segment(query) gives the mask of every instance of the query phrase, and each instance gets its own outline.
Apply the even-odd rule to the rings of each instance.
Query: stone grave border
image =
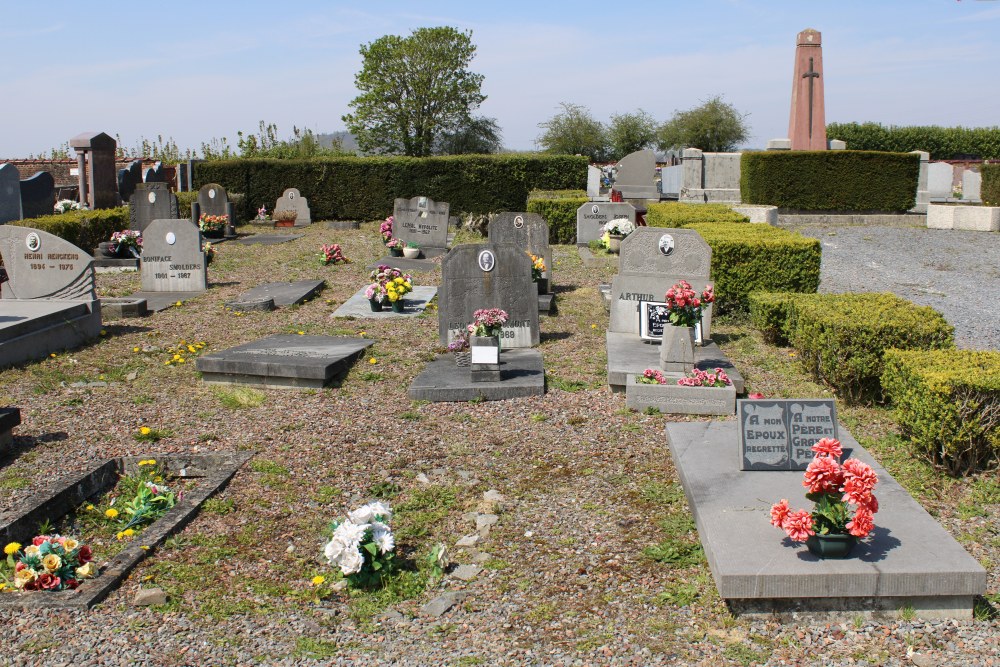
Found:
[[[153,455],[112,458],[79,475],[66,477],[53,483],[40,499],[29,499],[0,516],[0,542],[30,542],[39,523],[47,519],[55,520],[70,512],[88,499],[113,487],[122,472],[133,472],[143,458],[153,458],[175,474],[199,481],[172,509],[142,532],[128,547],[111,559],[96,578],[82,582],[77,589],[54,592],[35,591],[0,594],[0,609],[31,609],[35,608],[88,609],[100,602],[121,583],[135,566],[155,550],[171,535],[179,531],[195,517],[202,503],[224,487],[244,463],[254,456],[253,452],[195,455]]]

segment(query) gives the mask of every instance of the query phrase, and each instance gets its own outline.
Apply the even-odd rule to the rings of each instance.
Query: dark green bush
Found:
[[[717,311],[747,310],[748,306],[748,295],[755,291],[783,292],[815,292],[818,288],[821,257],[821,246],[818,240],[809,238],[797,233],[763,224],[723,223],[692,223],[687,227],[698,232],[712,249],[711,278],[715,286]]]
[[[982,181],[981,186],[981,198],[984,204],[988,206],[1000,206],[1000,164],[984,164],[981,168]]]
[[[34,228],[50,233],[72,243],[87,253],[91,253],[101,241],[109,241],[112,233],[129,228],[129,215],[127,206],[117,208],[94,210],[76,210],[61,214],[21,220],[10,223],[19,226]]]
[[[528,199],[554,199],[577,198],[587,198],[586,190],[568,189],[562,190],[533,190],[529,192]]]
[[[818,379],[832,386],[843,399],[856,403],[881,402],[884,398],[880,380],[883,369],[883,354],[885,349],[941,349],[953,347],[953,327],[933,308],[916,305],[891,293],[848,293],[817,295],[794,300],[789,307],[789,338],[799,354],[804,367]]]
[[[919,155],[905,153],[853,151],[772,151],[744,152],[741,159],[741,196],[744,203],[763,204],[799,210],[864,211],[906,211],[914,206],[919,172]]]
[[[522,154],[464,155],[423,158],[397,157],[355,157],[304,159],[241,159],[198,163],[195,168],[195,188],[209,182],[221,183],[228,191],[245,194],[236,207],[237,220],[251,220],[263,203],[270,210],[286,188],[295,187],[307,198],[313,220],[334,219],[372,220],[384,218],[392,213],[394,198],[401,197],[427,196],[437,201],[450,202],[452,214],[524,210],[528,193],[534,189],[560,189],[585,187],[587,159],[579,156]]]
[[[705,222],[749,222],[749,218],[735,211],[730,207],[724,204],[709,203],[703,204],[691,204],[676,202],[663,202],[648,205],[645,219],[648,226],[655,227],[680,228],[692,223]]]
[[[526,211],[538,214],[545,219],[549,227],[549,243],[570,244],[576,243],[577,210],[590,200],[585,196],[575,196],[560,198],[547,197],[535,198],[535,193],[527,200]]]
[[[191,219],[191,204],[197,201],[198,191],[192,191],[188,192],[175,192],[178,200],[178,214],[179,218],[187,219]]]
[[[791,309],[796,300],[810,296],[802,293],[782,292],[753,292],[748,295],[749,313],[751,324],[761,332],[766,342],[771,344],[784,346],[789,344],[790,331],[789,326],[791,319]]]
[[[885,367],[882,376],[882,383],[895,408],[896,418],[902,432],[920,453],[936,464],[945,466],[951,473],[966,473],[985,467],[1000,457],[1000,351],[949,350],[918,351],[886,350],[884,358]]]
[[[827,127],[827,136],[832,139],[844,140],[851,150],[896,152],[927,151],[933,160],[957,159],[960,155],[976,155],[983,159],[1000,159],[1000,126],[975,128],[930,126],[886,126],[876,123],[829,123]]]

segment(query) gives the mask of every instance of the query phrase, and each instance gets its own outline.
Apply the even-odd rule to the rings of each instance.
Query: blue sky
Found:
[[[354,75],[360,68],[359,46],[386,34],[406,35],[415,28],[445,25],[471,30],[478,50],[470,69],[484,75],[482,114],[499,119],[507,147],[532,150],[541,123],[558,112],[561,101],[584,105],[600,120],[641,108],[660,120],[718,94],[748,116],[754,148],[787,133],[795,34],[809,26],[822,32],[827,122],[874,121],[889,124],[1000,125],[1000,0],[838,0],[717,0],[551,3],[504,0],[497,2],[314,1],[173,1],[164,3],[81,2],[9,2],[0,6],[0,34],[8,63],[0,74],[0,97],[4,106],[0,158],[22,157],[56,147],[80,132],[95,130],[119,135],[127,148],[142,138],[171,137],[184,149],[223,135],[234,145],[237,130],[255,131],[260,120],[278,124],[281,135],[290,135],[293,125],[324,133],[343,129],[341,118],[355,94]]]

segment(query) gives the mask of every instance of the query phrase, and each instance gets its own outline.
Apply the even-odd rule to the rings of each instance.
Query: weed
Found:
[[[529,416],[532,422],[538,423],[546,421],[548,417],[545,413],[534,413]]]
[[[304,636],[300,636],[296,641],[296,647],[294,653],[295,657],[301,658],[324,659],[333,658],[338,655],[339,645],[333,641],[322,640]]]
[[[223,499],[216,497],[207,499],[203,504],[203,508],[207,512],[220,515],[226,515],[235,511],[235,502],[231,499]]]
[[[586,423],[587,419],[581,416],[572,416],[567,419],[566,423],[571,426],[577,426]]]
[[[410,421],[418,421],[421,419],[421,415],[414,411],[406,411],[399,414],[399,418]]]
[[[680,582],[673,582],[668,584],[664,591],[658,594],[654,599],[654,603],[660,605],[670,604],[680,607],[685,607],[693,603],[700,595],[699,589],[697,585]]]
[[[250,467],[252,471],[265,474],[279,476],[287,476],[289,473],[289,469],[273,461],[266,459],[256,459],[250,462]]]
[[[569,392],[576,392],[587,388],[588,384],[582,381],[568,380],[559,377],[552,374],[546,374],[546,382],[551,388]]]
[[[402,489],[398,484],[390,481],[381,481],[373,484],[370,489],[370,494],[375,498],[390,500],[399,494]]]
[[[265,403],[267,396],[264,392],[251,387],[237,386],[230,387],[214,387],[212,391],[224,407],[231,409],[255,408],[261,406]]]
[[[899,618],[905,622],[910,622],[916,617],[916,613],[914,609],[911,605],[906,605],[901,607],[899,611]]]
[[[742,643],[728,643],[723,650],[723,656],[726,658],[744,666],[748,666],[755,663],[764,663],[770,656],[770,651],[760,651],[756,650],[750,645]]]
[[[312,497],[315,502],[325,505],[329,504],[342,495],[341,489],[331,486],[325,485],[319,487],[313,492]]]
[[[362,380],[369,382],[375,382],[383,380],[384,378],[383,374],[377,372],[369,371],[363,371],[360,376]]]
[[[704,562],[704,553],[700,544],[669,538],[656,545],[648,547],[643,550],[643,555],[651,560],[680,568],[696,566]]]

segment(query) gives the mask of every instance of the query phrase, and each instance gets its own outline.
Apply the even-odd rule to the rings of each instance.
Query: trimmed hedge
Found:
[[[1000,164],[984,164],[981,168],[982,183],[981,184],[981,198],[985,206],[1000,206]]]
[[[882,383],[895,408],[897,421],[903,433],[920,452],[935,464],[943,465],[952,473],[970,472],[987,466],[1000,457],[1000,352],[963,350],[923,351],[886,350]]]
[[[977,155],[983,159],[1000,159],[1000,126],[975,128],[931,126],[887,126],[871,123],[831,123],[827,125],[827,138],[845,140],[851,149],[869,151],[909,152],[918,150],[928,152],[933,160],[959,159],[955,156]]]
[[[246,159],[200,162],[195,167],[195,189],[208,182],[220,183],[229,191],[244,193],[242,201],[235,203],[237,219],[252,220],[262,203],[271,208],[287,187],[295,187],[307,198],[314,220],[333,219],[371,220],[384,218],[392,213],[395,197],[427,196],[435,200],[449,202],[453,214],[524,210],[528,194],[533,189],[585,188],[588,160],[580,156],[525,154],[498,155],[464,155],[422,158],[400,157],[350,157],[307,159]]]
[[[525,211],[539,214],[547,223],[549,227],[549,243],[554,244],[576,244],[577,220],[577,210],[589,201],[587,195],[558,198],[547,197],[544,192],[538,199],[533,192],[526,205]]]
[[[725,204],[708,203],[704,204],[691,204],[676,202],[662,202],[648,205],[645,218],[647,226],[656,227],[680,228],[692,223],[707,222],[729,222],[744,223],[749,222],[749,218],[735,211]]]
[[[563,190],[532,190],[528,196],[528,200],[537,199],[554,199],[577,198],[588,198],[586,190],[566,189]]]
[[[130,228],[129,214],[127,206],[108,209],[90,210],[75,210],[60,214],[14,221],[9,224],[37,229],[55,235],[75,245],[90,254],[100,242],[109,241],[112,233]]]
[[[772,205],[784,208],[800,210],[866,211],[906,211],[914,207],[919,173],[919,156],[915,154],[866,151],[761,151],[743,153],[741,160],[741,196],[744,203]]]
[[[748,294],[756,291],[816,292],[820,279],[821,245],[819,241],[794,232],[761,224],[724,223],[692,223],[687,227],[698,232],[712,249],[711,278],[715,287],[717,312],[748,309]]]
[[[789,324],[791,320],[791,309],[796,300],[805,298],[809,295],[799,293],[783,292],[753,292],[748,295],[749,315],[751,324],[761,332],[765,341],[771,345],[788,346],[791,333],[789,329]]]
[[[802,299],[794,299],[789,306],[789,320],[786,326],[792,344],[798,352],[805,368],[819,380],[833,387],[842,398],[853,403],[872,403],[884,400],[881,382],[884,350],[889,348],[908,349],[944,349],[953,347],[953,328],[938,312],[927,306],[919,306],[891,293],[848,293],[815,295]]]

